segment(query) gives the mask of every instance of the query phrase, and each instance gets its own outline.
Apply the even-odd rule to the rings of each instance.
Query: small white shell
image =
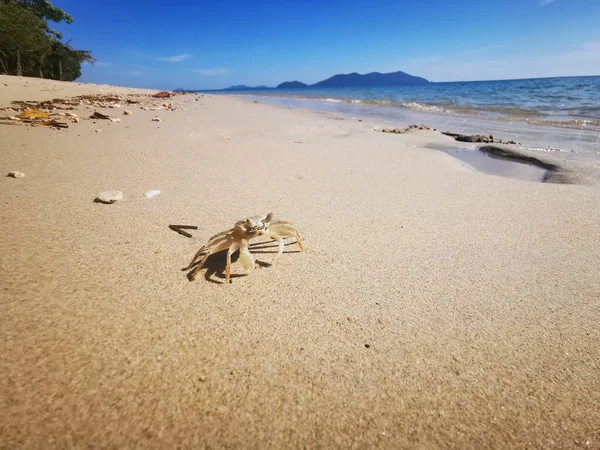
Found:
[[[143,194],[145,198],[150,199],[159,195],[162,192],[159,190],[152,190],[148,191]]]

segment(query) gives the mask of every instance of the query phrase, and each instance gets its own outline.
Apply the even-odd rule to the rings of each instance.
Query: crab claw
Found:
[[[238,261],[242,264],[247,274],[251,270],[255,268],[255,260],[254,256],[250,253],[247,240],[243,240],[240,246],[239,257]]]

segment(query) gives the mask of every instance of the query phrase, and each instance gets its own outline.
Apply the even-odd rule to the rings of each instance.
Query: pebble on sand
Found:
[[[132,111],[128,110],[124,110],[123,113],[123,115],[132,115]]]
[[[123,192],[117,190],[108,191],[102,192],[96,196],[95,202],[98,202],[107,204],[111,204],[121,200],[124,198]]]
[[[159,117],[155,117],[151,119],[153,120],[151,121],[160,122],[161,122],[161,119]]]
[[[119,122],[122,120],[119,118],[113,117],[115,118],[110,118],[110,121],[113,122]]]
[[[21,178],[25,177],[25,174],[19,171],[12,171],[7,174],[7,177],[17,178]]]

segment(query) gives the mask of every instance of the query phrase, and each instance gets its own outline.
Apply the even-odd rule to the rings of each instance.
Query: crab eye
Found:
[[[273,217],[273,213],[272,212],[268,214],[267,215],[264,219],[263,219],[260,221],[264,224],[262,225],[270,223]]]

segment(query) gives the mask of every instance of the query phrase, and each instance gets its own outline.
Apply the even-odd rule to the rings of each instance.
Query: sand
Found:
[[[376,124],[254,103],[236,97],[183,95],[171,100],[185,111],[134,111],[119,123],[83,121],[64,130],[0,123],[0,172],[22,171],[26,178],[0,178],[0,353],[0,447],[5,448],[519,448],[600,448],[600,187],[592,184],[547,184],[480,173],[429,145],[456,145],[450,138],[429,130],[393,135],[373,131]],[[302,233],[305,253],[290,240],[285,253],[275,261],[277,246],[268,242],[252,250],[263,266],[243,277],[236,262],[231,286],[223,285],[224,258],[217,259],[192,283],[181,270],[209,237],[243,217],[270,212],[292,221]],[[94,92],[129,92],[115,88],[0,77],[0,107],[15,99],[36,100]],[[121,189],[126,199],[111,206],[92,202],[99,191]],[[198,225],[191,240],[168,229],[169,224]],[[154,199],[143,198],[144,191],[162,190]]]

